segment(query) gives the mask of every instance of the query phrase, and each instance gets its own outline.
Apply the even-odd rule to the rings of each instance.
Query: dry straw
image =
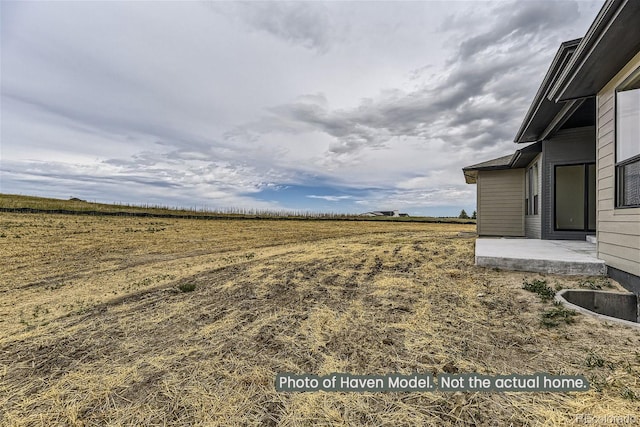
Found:
[[[470,225],[377,223],[250,221],[204,221],[0,214],[3,237],[0,258],[0,424],[7,425],[407,425],[564,425],[573,423],[579,414],[602,416],[637,414],[640,367],[638,331],[577,315],[575,323],[548,328],[541,324],[541,314],[552,306],[522,288],[523,280],[541,279],[556,287],[576,287],[585,279],[483,270],[473,265],[473,241]],[[472,372],[495,374],[547,372],[567,375],[584,374],[592,384],[591,391],[570,393],[276,393],[273,383],[277,372],[328,374],[335,371],[358,374]],[[192,292],[179,291],[184,283],[196,285]]]

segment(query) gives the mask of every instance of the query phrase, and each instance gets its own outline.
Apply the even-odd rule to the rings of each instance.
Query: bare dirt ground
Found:
[[[474,225],[321,221],[174,220],[22,214],[0,214],[0,425],[448,425],[573,425],[578,415],[607,416],[638,415],[640,392],[640,331],[578,315],[575,322],[544,327],[540,319],[555,306],[522,289],[523,280],[542,279],[554,288],[586,286],[588,278],[494,271],[473,266]],[[423,392],[419,393],[277,393],[273,383],[278,372],[325,374],[340,372],[356,374],[441,373],[445,371],[463,373],[585,375],[592,385],[588,392],[540,393]]]

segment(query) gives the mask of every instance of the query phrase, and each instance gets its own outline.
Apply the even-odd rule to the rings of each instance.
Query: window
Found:
[[[531,171],[532,175],[532,181],[531,179],[532,184],[533,204],[533,214],[538,216],[538,176],[539,178],[538,169],[538,163],[535,163]]]
[[[525,185],[525,211],[526,215],[538,215],[538,175],[538,164],[537,161],[534,165],[528,168],[525,176],[526,180]]]
[[[528,169],[525,174],[525,215],[530,215],[530,179]]]
[[[577,164],[577,165],[555,166],[555,231],[594,231],[596,227],[595,220],[596,215],[595,202],[595,164]]]
[[[640,207],[640,69],[638,69],[616,90],[616,207]]]

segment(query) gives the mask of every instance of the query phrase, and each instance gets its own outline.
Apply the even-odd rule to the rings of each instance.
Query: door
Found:
[[[555,231],[595,231],[596,225],[596,195],[595,164],[578,164],[576,165],[564,165],[555,167]]]

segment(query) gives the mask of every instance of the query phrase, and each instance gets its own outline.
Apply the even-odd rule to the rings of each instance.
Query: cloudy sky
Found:
[[[184,207],[286,209],[356,213],[381,209],[398,209],[414,215],[457,215],[461,209],[475,210],[475,185],[465,185],[461,167],[510,153],[519,148],[511,141],[560,42],[583,36],[603,1],[552,1],[274,2],[180,2],[128,1],[106,2],[15,2],[1,1],[1,109],[0,192],[108,202],[149,203]]]

